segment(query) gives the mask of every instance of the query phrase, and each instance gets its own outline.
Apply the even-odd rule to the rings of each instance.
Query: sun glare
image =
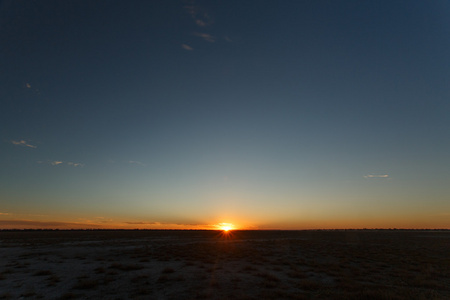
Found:
[[[219,229],[224,231],[227,232],[233,229],[234,228],[233,224],[227,223],[220,223],[218,227]]]

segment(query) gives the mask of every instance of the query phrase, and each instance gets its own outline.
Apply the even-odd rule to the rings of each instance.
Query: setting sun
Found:
[[[229,223],[220,223],[219,225],[218,223],[218,228],[221,230],[225,231],[229,231],[233,229],[234,228],[233,224]]]

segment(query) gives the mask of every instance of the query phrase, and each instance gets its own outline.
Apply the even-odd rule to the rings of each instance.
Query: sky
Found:
[[[400,228],[450,228],[450,1],[370,1],[364,0],[344,1],[197,1],[6,1],[0,1],[0,228],[96,228],[217,229],[225,223],[237,229]]]

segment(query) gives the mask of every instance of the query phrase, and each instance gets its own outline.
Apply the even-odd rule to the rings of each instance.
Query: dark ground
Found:
[[[95,231],[0,231],[0,299],[130,299],[380,299],[450,299],[450,231],[362,230],[334,231],[234,231],[227,235],[217,231]]]

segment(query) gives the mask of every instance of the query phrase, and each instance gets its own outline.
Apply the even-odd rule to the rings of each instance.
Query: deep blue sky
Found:
[[[143,227],[193,227],[228,222],[251,228],[392,227],[448,227],[450,216],[450,1],[18,1],[3,1],[0,5],[0,101],[1,142],[0,177],[0,227],[17,222],[45,226],[54,221],[73,224],[68,226],[123,226],[141,222]]]

